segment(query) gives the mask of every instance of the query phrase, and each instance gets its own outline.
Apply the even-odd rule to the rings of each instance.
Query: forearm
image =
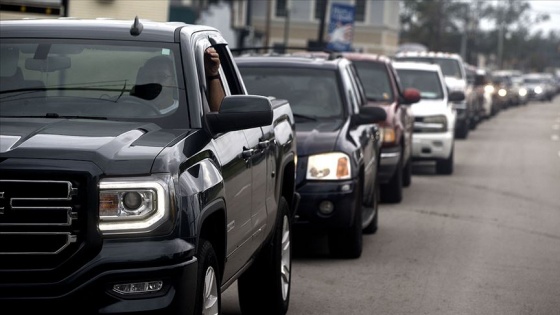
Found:
[[[226,96],[225,95],[221,82],[222,81],[218,78],[209,80],[208,81],[209,107],[212,112],[216,112],[219,111],[222,99]]]

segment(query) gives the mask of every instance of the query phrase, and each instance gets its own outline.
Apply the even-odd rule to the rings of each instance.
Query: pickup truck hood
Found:
[[[341,132],[342,121],[338,120],[332,121],[305,122],[296,124],[296,130],[297,150],[298,156],[307,156],[319,153],[327,152],[335,150],[337,140]]]
[[[154,160],[163,149],[167,145],[186,132],[185,130],[163,130],[157,125],[150,123],[88,120],[79,120],[36,118],[1,118],[0,123],[0,158],[30,158],[89,161],[93,162],[107,174],[146,174],[150,172]]]
[[[443,100],[430,100],[422,99],[418,103],[412,104],[411,109],[414,116],[424,116],[441,115],[445,115],[448,111],[448,107],[447,103]]]

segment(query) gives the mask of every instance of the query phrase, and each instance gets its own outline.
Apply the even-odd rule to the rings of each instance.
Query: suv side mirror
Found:
[[[381,107],[377,106],[366,105],[361,107],[359,113],[352,118],[352,124],[354,125],[369,124],[378,123],[386,120],[387,116],[385,109]]]
[[[465,93],[461,91],[454,91],[449,93],[448,100],[451,102],[460,102],[464,100],[465,100]]]
[[[403,94],[405,104],[410,104],[417,103],[421,98],[420,91],[414,88],[406,88]]]

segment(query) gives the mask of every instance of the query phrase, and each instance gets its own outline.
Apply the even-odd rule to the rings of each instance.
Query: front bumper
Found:
[[[454,138],[453,132],[447,131],[448,132],[436,133],[413,133],[412,156],[414,160],[432,160],[445,159],[449,157],[453,148]]]
[[[379,183],[382,184],[389,182],[391,180],[397,169],[397,167],[401,158],[401,150],[399,146],[395,147],[381,148],[380,163],[378,171],[378,175]]]
[[[15,309],[24,314],[39,310],[43,312],[61,314],[129,314],[133,312],[149,312],[149,314],[193,314],[197,282],[197,260],[193,255],[195,247],[181,240],[169,240],[157,242],[105,242],[101,251],[81,268],[60,280],[34,282],[33,271],[27,270],[23,273],[11,269],[9,273],[0,269],[0,304],[5,309]],[[144,282],[147,281],[163,281],[163,287],[158,292],[123,295],[112,290],[115,284]]]
[[[317,182],[308,181],[296,190],[301,196],[295,223],[297,225],[323,229],[338,228],[346,228],[351,226],[354,221],[354,217],[357,207],[355,206],[361,202],[357,188],[358,182],[356,179],[342,181],[330,182],[323,181]],[[319,210],[321,202],[328,201],[332,203],[333,209],[330,214],[325,214]]]

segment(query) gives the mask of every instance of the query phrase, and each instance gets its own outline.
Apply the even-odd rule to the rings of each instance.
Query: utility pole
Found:
[[[288,52],[287,51],[288,44],[289,38],[289,30],[290,22],[291,8],[290,1],[287,1],[286,13],[284,29],[284,53]]]
[[[320,0],[320,2],[322,6],[320,10],[320,25],[318,33],[317,42],[318,46],[322,51],[324,44],[324,33],[325,25],[326,13],[328,5],[329,0]]]
[[[265,25],[266,23],[266,30],[265,45],[266,52],[268,52],[269,42],[270,42],[271,22],[271,17],[272,5],[272,1],[267,1],[267,7],[266,20]]]

